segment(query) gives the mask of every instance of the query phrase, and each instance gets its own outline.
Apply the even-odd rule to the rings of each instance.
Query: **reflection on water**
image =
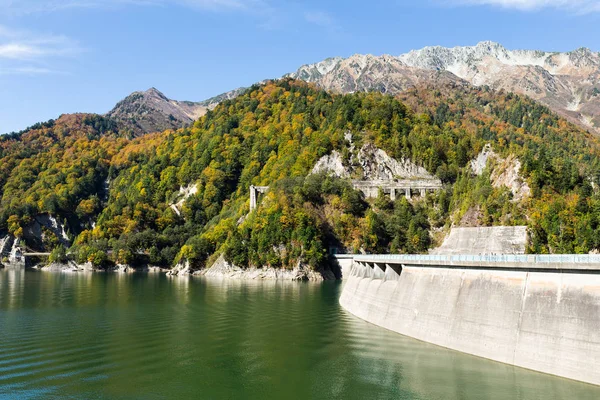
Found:
[[[367,398],[432,399],[600,399],[600,388],[472,357],[407,338],[366,323],[346,313],[338,304],[341,285],[336,283],[321,284],[173,278],[152,274],[65,274],[5,270],[0,272],[0,397],[5,398],[209,398],[323,398],[363,399]]]

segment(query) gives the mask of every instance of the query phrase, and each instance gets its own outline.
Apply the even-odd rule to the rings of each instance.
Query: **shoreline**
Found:
[[[47,265],[37,265],[30,268],[21,267],[16,269],[32,269],[37,271],[59,273],[79,273],[84,272],[113,273],[157,273],[172,277],[201,277],[238,280],[270,280],[293,281],[304,281],[319,282],[338,279],[331,270],[321,271],[315,271],[307,267],[299,266],[291,270],[287,269],[266,267],[267,268],[257,268],[253,267],[245,269],[229,264],[220,256],[211,267],[194,271],[188,264],[180,264],[171,269],[155,266],[147,266],[135,267],[127,265],[119,265],[109,268],[95,268],[91,263],[79,264],[71,261],[65,264],[61,263],[55,263]]]

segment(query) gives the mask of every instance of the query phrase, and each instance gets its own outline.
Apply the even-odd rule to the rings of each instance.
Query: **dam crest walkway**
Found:
[[[586,271],[600,273],[600,254],[589,254],[581,255],[573,254],[557,255],[535,254],[523,254],[471,255],[467,254],[453,255],[429,255],[395,254],[339,254],[335,256],[338,260],[349,260],[372,267],[376,265],[380,267],[405,265],[444,268],[485,269],[532,270],[552,272],[565,271],[581,272]]]

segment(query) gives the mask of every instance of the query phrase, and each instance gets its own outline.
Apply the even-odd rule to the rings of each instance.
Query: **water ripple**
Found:
[[[37,399],[94,399],[233,398],[257,399],[272,398],[358,399],[371,398],[423,399],[600,399],[599,388],[512,367],[447,350],[395,334],[357,319],[343,310],[338,303],[341,285],[330,283],[321,284],[270,282],[250,282],[196,279],[168,279],[161,275],[77,274],[50,274],[0,271],[0,398]]]

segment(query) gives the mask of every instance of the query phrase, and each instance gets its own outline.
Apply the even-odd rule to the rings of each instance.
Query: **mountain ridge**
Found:
[[[584,47],[568,52],[552,52],[537,50],[510,50],[497,42],[484,41],[472,46],[459,46],[453,47],[429,46],[396,56],[390,55],[355,54],[349,57],[331,57],[315,63],[302,65],[294,72],[285,74],[283,78],[291,78],[313,83],[323,89],[339,93],[351,93],[361,91],[376,91],[393,95],[397,95],[421,85],[483,86],[529,96],[547,106],[569,121],[591,132],[600,133],[600,54]],[[122,100],[106,115],[137,136],[147,133],[179,128],[190,124],[224,100],[230,100],[244,93],[249,88],[241,87],[199,102],[172,100],[155,88],[133,93]]]
[[[600,54],[584,47],[568,52],[549,52],[537,50],[509,50],[497,42],[485,41],[473,46],[459,46],[450,48],[439,46],[429,46],[397,56],[384,55],[380,56],[356,54],[347,58],[330,58],[320,62],[301,66],[297,71],[286,76],[313,82],[323,88],[346,93],[351,90],[378,90],[397,95],[425,79],[438,84],[441,76],[433,75],[431,71],[448,72],[454,76],[455,81],[464,81],[475,86],[489,86],[496,90],[502,90],[523,94],[543,103],[562,116],[586,129],[600,133]],[[376,74],[386,70],[394,70],[395,74]],[[429,76],[423,71],[430,71]]]
[[[469,86],[421,86],[394,97],[375,92],[336,95],[300,80],[282,79],[255,86],[233,100],[222,103],[189,127],[132,138],[112,120],[98,115],[67,115],[19,135],[0,138],[0,238],[10,234],[43,251],[61,251],[60,237],[47,230],[29,239],[32,223],[38,216],[50,216],[60,223],[73,245],[69,251],[75,261],[109,269],[118,265],[147,265],[169,267],[188,264],[194,268],[205,268],[221,255],[236,266],[296,267],[299,263],[317,269],[326,266],[329,247],[369,252],[425,252],[445,228],[466,222],[479,226],[528,225],[531,233],[528,251],[538,253],[584,253],[600,250],[600,194],[598,190],[600,138],[580,129],[528,97]],[[312,172],[321,159],[330,163],[367,176],[374,171],[388,174],[391,158],[407,171],[426,172],[442,182],[444,189],[421,198],[391,200],[384,196],[366,202],[350,181]],[[250,185],[271,187],[255,211],[249,215],[248,192]],[[473,173],[472,161],[492,152],[497,155],[481,162],[481,174]]]
[[[117,103],[114,108],[105,115],[112,119],[120,125],[132,131],[135,135],[139,135],[152,132],[163,131],[169,129],[176,129],[189,124],[206,113],[207,106],[198,102],[180,101],[170,99],[156,88],[153,87],[145,91],[136,91],[126,97]]]

